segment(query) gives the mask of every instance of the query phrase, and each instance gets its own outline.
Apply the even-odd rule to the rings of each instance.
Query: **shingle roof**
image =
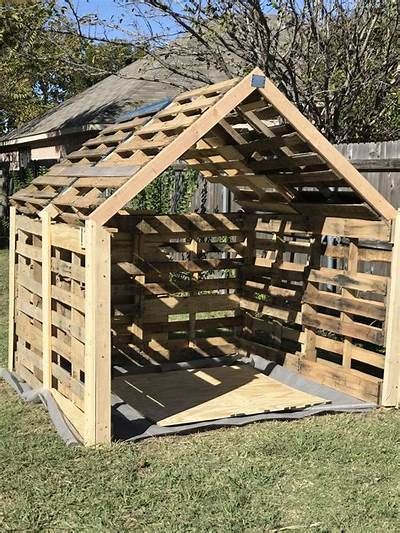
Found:
[[[148,56],[132,63],[119,71],[118,75],[111,75],[41,116],[34,119],[0,138],[0,143],[49,132],[67,130],[76,131],[88,125],[115,123],[119,115],[131,109],[137,104],[153,102],[169,97],[173,97],[183,89],[190,89],[203,85],[207,82],[214,83],[227,78],[224,74],[213,68],[209,68],[204,64],[195,69],[203,76],[202,81],[196,82],[184,74],[193,66],[193,58],[182,58],[181,74],[173,73]]]

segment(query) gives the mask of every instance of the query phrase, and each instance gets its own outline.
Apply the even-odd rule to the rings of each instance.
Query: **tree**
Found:
[[[122,43],[110,41],[97,42],[87,38],[80,33],[78,21],[73,17],[69,9],[70,1],[66,5],[55,1],[45,0],[30,0],[18,3],[14,2],[0,2],[0,131],[7,131],[41,114],[62,101],[130,63],[138,54],[132,43]]]
[[[124,28],[132,27],[135,38],[151,43],[149,52],[165,65],[169,65],[172,70],[179,68],[177,61],[183,55],[193,58],[193,68],[186,75],[204,83],[204,76],[195,66],[205,62],[218,68],[228,76],[242,75],[255,65],[264,70],[332,142],[347,142],[396,139],[400,136],[399,88],[400,8],[397,0],[235,0],[190,0],[177,2],[170,0],[118,0],[125,7]],[[138,17],[144,18],[147,24],[138,24]],[[170,51],[172,38],[174,53]]]

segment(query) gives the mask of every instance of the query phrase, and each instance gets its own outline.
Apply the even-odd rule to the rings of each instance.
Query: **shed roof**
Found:
[[[54,166],[46,175],[34,180],[30,186],[12,196],[12,201],[22,213],[37,213],[48,205],[52,206],[53,216],[68,222],[88,218],[101,225],[106,223],[134,197],[174,162],[178,159],[185,160],[189,167],[200,172],[208,181],[221,183],[233,192],[236,201],[245,211],[274,213],[290,215],[392,220],[397,212],[352,165],[348,160],[337,151],[259,69],[255,69],[243,79],[230,80],[179,94],[172,102],[149,120],[141,117],[107,128],[97,138],[87,142],[80,150],[71,154],[63,164]]]

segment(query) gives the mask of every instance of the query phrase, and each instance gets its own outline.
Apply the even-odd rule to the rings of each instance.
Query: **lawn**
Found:
[[[43,407],[24,404],[4,382],[0,381],[0,530],[45,531],[265,531],[400,531],[400,412],[382,411],[366,415],[334,415],[293,422],[268,422],[240,428],[213,431],[190,436],[149,440],[136,444],[117,443],[102,449],[67,448],[56,436]],[[0,365],[5,363],[7,338],[7,253],[0,249]]]

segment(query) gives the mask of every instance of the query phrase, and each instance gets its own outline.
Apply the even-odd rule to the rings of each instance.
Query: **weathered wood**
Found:
[[[81,229],[77,227],[72,227],[66,224],[62,224],[58,223],[51,226],[52,242],[53,246],[62,248],[71,251],[78,253],[82,253]]]
[[[177,159],[225,116],[250,94],[256,89],[251,86],[251,73],[225,93],[215,105],[207,110],[176,139],[169,144],[159,155],[153,158],[149,167],[145,166],[135,174],[135,176],[119,189],[108,199],[99,206],[89,217],[99,224],[103,224],[108,220],[132,198]],[[145,127],[142,131],[146,131]]]
[[[82,438],[83,440],[85,433],[85,426],[84,413],[77,407],[73,404],[71,400],[62,395],[58,390],[52,388],[51,392],[56,402],[60,408],[63,413],[66,417],[76,429]]]
[[[111,167],[103,166],[80,166],[74,165],[72,166],[61,167],[57,170],[52,170],[48,173],[58,176],[74,177],[78,178],[83,177],[124,177],[135,173],[141,166],[136,165],[124,166],[120,167],[115,165]]]
[[[358,240],[352,239],[349,244],[347,264],[347,271],[350,273],[357,273],[358,269]],[[351,368],[352,362],[352,350],[353,346],[352,339],[345,337],[343,344],[343,355],[342,366],[346,368]],[[356,291],[342,288],[342,296],[349,299],[351,304],[351,300],[356,298]],[[343,322],[353,323],[351,314],[341,311],[340,317]]]
[[[321,329],[349,337],[353,337],[362,340],[379,345],[383,344],[384,337],[382,329],[354,322],[350,324],[347,322],[343,322],[338,318],[326,315],[320,313],[307,311],[302,314],[302,324],[312,328]]]
[[[324,360],[310,361],[302,359],[300,364],[297,356],[287,354],[285,361],[285,366],[296,370],[301,374],[320,383],[352,395],[360,399],[370,402],[379,403],[382,380],[352,369],[346,369],[338,365],[330,364]]]

